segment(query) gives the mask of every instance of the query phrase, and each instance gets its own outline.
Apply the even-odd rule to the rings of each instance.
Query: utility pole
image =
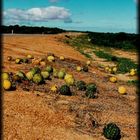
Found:
[[[13,30],[12,28],[12,35],[14,31]]]

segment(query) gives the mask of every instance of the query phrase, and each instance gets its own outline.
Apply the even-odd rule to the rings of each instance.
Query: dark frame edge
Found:
[[[0,129],[1,127],[0,132],[0,139],[2,140],[3,138],[3,100],[2,85],[2,81],[0,77],[0,79],[1,80],[0,83],[1,83],[0,90],[1,91],[0,96],[0,116],[1,114],[0,119]],[[0,73],[2,73],[2,62],[3,50],[2,52],[3,48],[2,50],[3,46],[2,41],[3,40],[2,36],[2,32],[0,35],[0,54],[1,52],[0,57],[0,64],[1,70],[0,68]],[[3,6],[3,2],[4,1],[0,0],[0,4],[1,2],[0,7],[0,25],[2,25],[2,21],[3,17],[2,19]]]
[[[138,49],[137,47],[138,51],[138,60],[139,58],[138,63],[139,63],[138,70],[138,81],[139,81],[137,86],[138,94],[137,92],[138,102],[137,111],[138,115],[137,120],[137,138],[140,139],[140,132],[139,134],[140,130],[140,48],[139,50],[140,44],[140,40],[139,42],[140,34],[140,4],[139,0],[137,0],[137,4],[136,2],[137,6],[137,28],[138,40],[137,45]]]

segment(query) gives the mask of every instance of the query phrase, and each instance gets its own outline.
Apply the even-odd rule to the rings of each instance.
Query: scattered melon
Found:
[[[48,56],[47,59],[49,62],[53,62],[55,60],[54,56]]]
[[[5,90],[9,90],[11,88],[12,84],[10,81],[11,80],[4,80],[3,83],[3,87]]]
[[[123,95],[124,94],[126,94],[126,88],[122,86],[121,85],[118,89],[118,92]]]
[[[75,81],[73,77],[68,77],[70,78],[65,79],[66,84],[70,86],[71,86],[72,84],[73,86]]]
[[[109,80],[109,81],[114,83],[117,82],[117,78],[113,76],[114,77],[110,77]]]
[[[27,58],[32,59],[34,58],[33,55],[29,54],[28,53]]]
[[[53,92],[57,92],[58,91],[58,87],[56,85],[52,85],[54,86],[51,86],[50,90]]]
[[[63,79],[65,75],[65,72],[63,71],[59,71],[58,73],[58,77],[59,79]]]
[[[105,69],[106,72],[110,71],[109,70],[109,66],[106,66]]]
[[[32,71],[30,71],[26,73],[26,76],[28,80],[32,80],[34,75]]]
[[[60,60],[65,60],[64,56],[60,56]]]
[[[76,69],[78,72],[82,70],[83,69],[79,66],[78,65]]]
[[[136,70],[135,69],[131,69],[129,75],[133,76],[136,75]]]
[[[69,78],[73,78],[73,75],[69,74],[66,74],[64,78],[65,80]]]
[[[8,73],[7,72],[3,72],[2,75],[2,80],[9,80],[10,77]]]
[[[92,62],[88,60],[86,63],[88,65],[92,64],[90,63]]]
[[[42,66],[46,66],[46,62],[45,61],[41,61],[40,64]]]
[[[48,71],[41,71],[41,74],[44,79],[48,79],[50,75]]]
[[[113,67],[112,70],[115,74],[117,71],[117,67]]]
[[[21,59],[20,58],[16,58],[15,62],[16,64],[20,64],[21,63]]]

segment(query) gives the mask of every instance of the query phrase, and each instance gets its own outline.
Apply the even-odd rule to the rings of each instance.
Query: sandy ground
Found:
[[[5,140],[106,140],[102,134],[102,130],[105,124],[110,122],[114,122],[120,127],[121,131],[122,140],[136,140],[137,138],[136,131],[137,133],[137,112],[138,114],[137,105],[137,98],[136,87],[132,85],[127,85],[124,81],[120,81],[115,84],[111,83],[107,80],[107,74],[99,68],[97,66],[93,61],[88,73],[79,73],[73,70],[73,68],[65,66],[62,62],[62,67],[66,67],[75,77],[75,79],[82,80],[86,82],[93,82],[97,84],[98,90],[98,99],[90,99],[84,98],[78,93],[71,97],[55,94],[36,91],[29,91],[31,92],[23,91],[20,87],[15,91],[4,91],[3,94],[3,125],[4,123],[3,135]],[[37,57],[45,55],[49,52],[53,53],[57,56],[62,55],[69,59],[71,59],[71,63],[75,64],[79,63],[83,63],[87,61],[85,57],[71,47],[61,41],[65,38],[64,34],[57,35],[45,35],[11,36],[7,35],[3,36],[3,70],[9,72],[15,72],[29,66],[25,65],[17,65],[11,62],[7,61],[7,56],[20,57],[24,57],[28,54],[32,54]],[[117,91],[117,86],[124,85],[127,89],[127,95],[119,95]],[[63,81],[57,81],[56,82],[60,83]],[[57,66],[61,66],[61,64]]]

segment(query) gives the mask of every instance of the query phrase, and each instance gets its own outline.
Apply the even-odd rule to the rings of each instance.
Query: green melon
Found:
[[[58,70],[54,68],[53,69],[53,75],[56,79],[58,76]]]
[[[53,70],[52,66],[48,66],[44,69],[50,73],[54,71]]]
[[[59,79],[63,79],[65,75],[65,72],[61,71],[58,72],[58,77]]]
[[[76,85],[77,89],[82,91],[86,90],[86,83],[83,81],[77,81],[75,85]]]
[[[16,58],[15,63],[17,64],[19,64],[23,61],[19,58]]]
[[[18,75],[21,79],[25,79],[26,76],[25,76],[24,72],[20,71],[19,71],[15,74]]]
[[[43,78],[42,78],[41,74],[38,74],[38,73],[34,75],[33,78],[33,82],[37,84],[39,84],[43,82]]]
[[[63,95],[71,96],[72,94],[70,90],[70,87],[66,85],[62,85],[59,90],[60,94]]]
[[[37,73],[41,73],[39,72],[41,71],[39,67],[34,67],[29,70],[33,73],[33,75]]]
[[[121,132],[119,127],[114,123],[110,123],[106,125],[103,129],[103,134],[107,139],[114,140],[118,140],[120,136],[120,132]]]
[[[97,89],[96,85],[93,83],[89,83],[86,87],[86,91],[85,95],[89,98],[95,98],[95,94]]]

